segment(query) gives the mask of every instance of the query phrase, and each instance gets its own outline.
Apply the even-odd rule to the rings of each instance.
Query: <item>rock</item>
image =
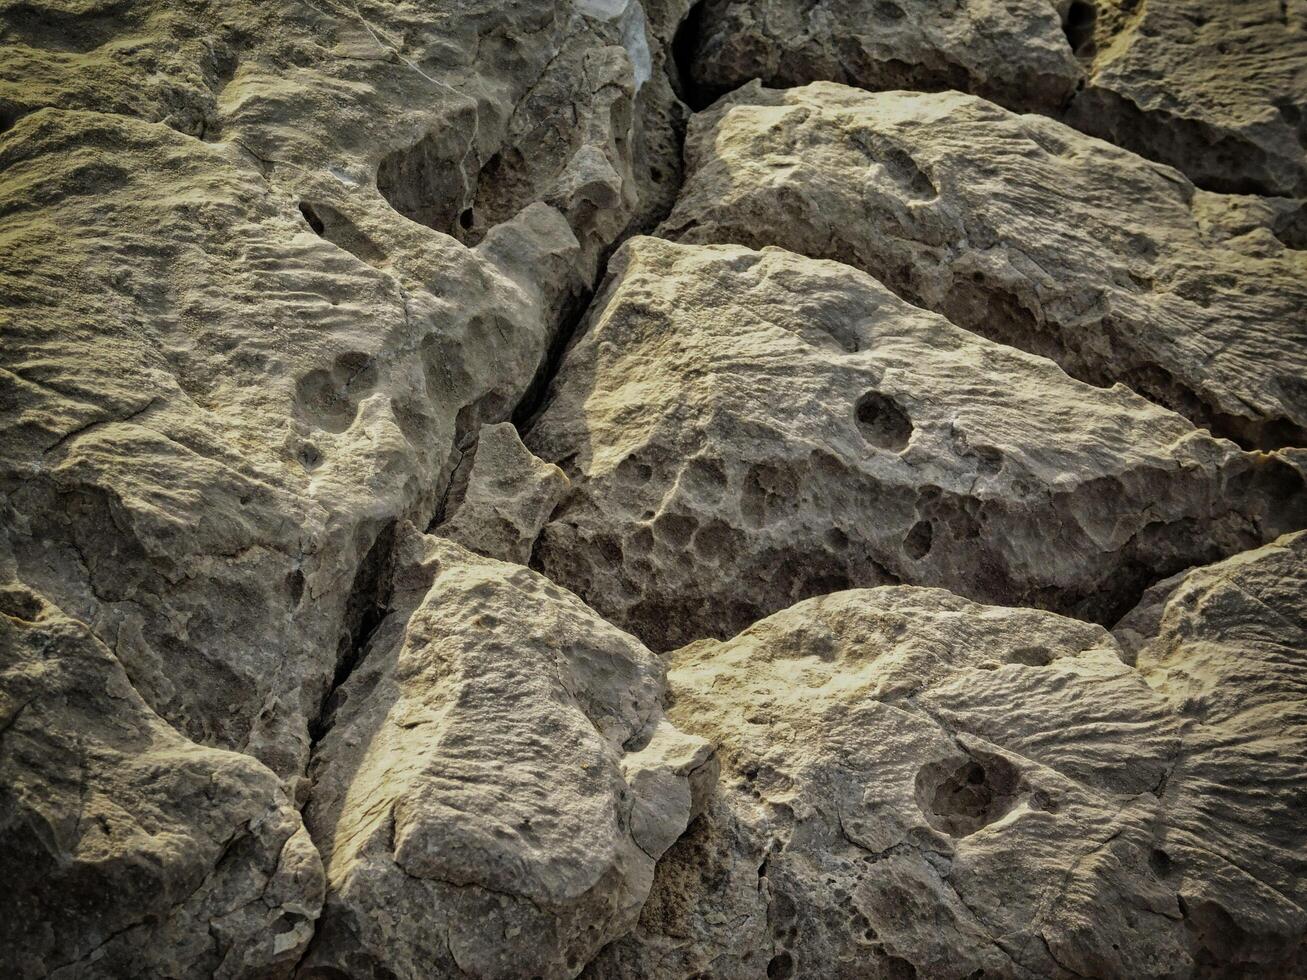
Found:
[[[1078,22],[1073,32],[1089,71],[1085,88],[1071,104],[1066,119],[1076,127],[1182,170],[1195,184],[1216,191],[1307,197],[1307,19],[1300,5],[1264,0],[1229,4],[1207,0],[1186,0],[1182,3],[1134,3],[1127,0],[1073,1],[1068,15]]]
[[[1303,476],[1290,462],[1273,454],[1243,453],[1119,386],[1105,391],[1071,380],[1051,362],[984,339],[899,299],[870,277],[846,266],[771,249],[679,245],[636,237],[618,253],[583,334],[564,361],[526,444],[567,471],[572,485],[536,544],[534,560],[546,574],[658,650],[705,636],[725,636],[806,596],[852,587],[902,582],[943,586],[984,601],[1044,607],[1112,623],[1160,576],[1261,543],[1304,519]]]
[[[578,600],[526,568],[476,556],[451,541],[409,531],[399,535],[394,610],[379,626],[362,661],[338,692],[329,730],[315,754],[307,824],[326,857],[329,890],[323,921],[300,976],[485,977],[573,977],[603,945],[632,928],[649,888],[655,861],[702,805],[716,765],[707,742],[680,734],[662,719],[663,665],[635,640],[599,619]]]
[[[1305,935],[1300,882],[1281,894],[1274,886],[1292,878],[1303,852],[1263,887],[1240,869],[1244,846],[1261,842],[1270,853],[1253,867],[1262,871],[1278,857],[1289,825],[1265,827],[1257,810],[1184,805],[1176,786],[1204,787],[1213,803],[1247,784],[1238,754],[1210,758],[1199,780],[1184,777],[1197,721],[1174,713],[1172,699],[1149,685],[1102,628],[1035,611],[985,607],[937,590],[894,587],[837,593],[801,603],[724,642],[701,641],[675,653],[669,676],[671,722],[717,743],[723,769],[717,803],[659,863],[653,890],[635,933],[607,949],[587,972],[593,978],[678,977],[705,970],[715,977],[1051,977],[1294,976],[1294,947]],[[1287,806],[1303,782],[1301,765],[1285,764],[1286,781],[1256,782]],[[1286,699],[1300,716],[1304,692],[1297,688]],[[1289,735],[1298,763],[1303,742]]]
[[[174,977],[287,978],[307,945],[323,900],[323,866],[292,802],[282,794],[277,776],[249,756],[196,745],[181,737],[144,703],[111,650],[82,623],[15,579],[0,562],[0,800],[0,872],[6,884],[0,899],[0,946],[7,976],[65,978]]]
[[[337,666],[359,641],[382,595],[390,526],[405,516],[427,523],[453,466],[457,442],[511,413],[543,362],[556,328],[559,286],[578,250],[559,213],[541,204],[496,230],[475,251],[395,216],[401,246],[373,236],[386,253],[414,257],[404,268],[378,269],[314,235],[293,198],[273,189],[235,145],[205,143],[165,127],[107,114],[44,110],[22,118],[0,144],[0,208],[8,247],[0,251],[0,287],[9,315],[2,352],[6,381],[0,460],[0,533],[15,554],[18,575],[109,645],[148,704],[192,741],[251,753],[293,782],[308,761],[309,730]],[[423,287],[422,263],[443,275],[439,296]]]
[[[459,466],[459,472],[468,474],[462,481],[456,476],[454,481],[458,499],[450,502],[451,517],[436,527],[438,533],[481,555],[512,563],[527,564],[536,539],[569,484],[567,478],[559,468],[536,458],[524,447],[513,423],[483,426],[475,445]]]
[[[1307,320],[1307,252],[1302,251],[1301,206],[1291,201],[1260,202],[1199,192],[1177,173],[1039,116],[1017,116],[976,98],[959,94],[864,93],[827,83],[782,92],[747,87],[693,120],[687,144],[688,183],[661,233],[677,241],[773,245],[858,266],[911,301],[942,313],[961,326],[1054,359],[1077,378],[1101,385],[1122,382],[1218,433],[1262,449],[1307,443]]]
[[[700,106],[755,78],[777,89],[824,80],[873,89],[963,90],[1018,109],[1057,110],[1070,99],[1084,75],[1069,46],[1055,5],[1047,0],[1014,0],[1000,4],[963,0],[941,3],[925,0],[820,0],[804,5],[752,0],[703,0],[685,28],[686,63],[701,95]]]

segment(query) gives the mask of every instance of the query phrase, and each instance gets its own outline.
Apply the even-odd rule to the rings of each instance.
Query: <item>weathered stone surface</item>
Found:
[[[308,943],[323,900],[322,861],[272,771],[246,755],[195,745],[183,738],[146,706],[113,653],[80,622],[10,576],[13,568],[0,551],[0,782],[0,956],[7,976],[63,978],[180,977],[271,978],[288,976]]]
[[[1179,169],[1200,186],[1227,192],[1307,196],[1307,14],[1300,4],[1268,0],[1248,0],[1235,4],[1209,0],[1135,3],[1130,0],[1074,1],[1069,8],[1077,24],[1072,34],[1089,69],[1086,87],[1072,102],[1066,119],[1077,127]]]
[[[1124,383],[1219,433],[1262,447],[1307,443],[1307,252],[1303,252],[1299,203],[1223,197],[1197,191],[1179,174],[1042,117],[1014,115],[980,99],[958,94],[866,93],[828,83],[784,91],[747,87],[693,120],[687,144],[688,184],[660,233],[684,242],[736,242],[757,247],[770,244],[859,266],[911,301],[943,313],[961,326],[1055,359],[1071,374],[1096,384]]]
[[[663,665],[634,639],[599,619],[577,599],[528,569],[476,556],[449,540],[402,532],[396,569],[394,611],[380,625],[361,664],[337,692],[330,729],[315,755],[307,824],[326,857],[329,891],[321,927],[305,963],[304,977],[373,976],[567,977],[576,975],[598,949],[633,926],[651,882],[654,862],[701,807],[715,773],[715,758],[704,740],[680,734],[662,719]]]
[[[760,79],[768,86],[783,87],[824,80],[873,89],[961,89],[1019,109],[1058,109],[1069,100],[1084,75],[1069,46],[1055,5],[1049,0],[1014,0],[1000,4],[971,0],[820,0],[807,4],[750,0],[704,0],[685,29],[685,60],[705,99],[715,98],[751,80]]]
[[[1287,804],[1304,786],[1301,733],[1291,726],[1278,742],[1292,757],[1250,779],[1235,731],[1205,750],[1203,728],[1223,713],[1198,704],[1181,716],[1169,687],[1123,663],[1121,650],[1103,629],[1040,612],[980,606],[941,591],[901,587],[845,592],[810,600],[757,624],[730,641],[697,643],[675,653],[669,677],[672,721],[717,743],[723,764],[719,801],[663,859],[637,931],[604,952],[587,974],[595,978],[681,977],[701,970],[719,978],[796,977],[1068,977],[1296,976],[1307,919],[1302,910],[1302,822],[1264,822],[1248,791],[1273,787]],[[1254,684],[1222,688],[1233,716],[1267,706],[1258,689],[1274,688],[1293,719],[1301,718],[1305,692],[1264,659],[1244,665]],[[1267,742],[1246,753],[1269,758],[1275,744]]]
[[[474,446],[462,460],[455,475],[448,505],[451,516],[436,527],[436,532],[481,555],[519,564],[527,564],[536,538],[569,485],[566,475],[557,467],[536,458],[524,446],[513,423],[483,426]]]
[[[1260,543],[1304,520],[1303,475],[1279,456],[1244,452],[1120,387],[1104,391],[1070,379],[1051,362],[993,343],[900,300],[873,279],[849,267],[772,249],[689,246],[636,237],[615,257],[585,332],[559,369],[546,408],[526,437],[531,450],[565,468],[573,484],[535,548],[540,569],[659,650],[705,636],[724,636],[803,597],[847,587],[903,582],[944,586],[986,601],[1041,606],[1111,623],[1159,576]]]

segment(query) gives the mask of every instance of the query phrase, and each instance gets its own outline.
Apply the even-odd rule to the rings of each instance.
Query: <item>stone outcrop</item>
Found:
[[[172,976],[178,977],[263,978],[288,976],[308,944],[324,897],[323,863],[274,773],[248,755],[199,746],[183,738],[145,704],[113,652],[80,621],[11,578],[12,564],[0,554],[0,832],[0,874],[6,884],[0,897],[0,950],[9,976],[65,978]]]
[[[407,530],[401,532],[396,556],[394,610],[378,627],[360,664],[336,694],[327,732],[315,757],[307,824],[326,857],[329,890],[321,928],[305,963],[304,977],[387,975],[403,979],[433,976],[574,976],[605,943],[625,933],[635,921],[650,885],[655,860],[677,839],[712,788],[716,759],[704,740],[681,734],[661,719],[662,664],[637,641],[601,620],[574,597],[523,567],[479,557],[453,542]]]
[[[586,975],[596,978],[685,976],[701,970],[718,977],[861,977],[1288,976],[1301,969],[1303,828],[1284,809],[1264,817],[1255,790],[1277,785],[1286,801],[1302,790],[1302,650],[1242,661],[1237,687],[1208,682],[1223,703],[1200,703],[1172,685],[1178,664],[1201,665],[1209,632],[1190,633],[1190,650],[1172,648],[1170,679],[1132,669],[1105,630],[1044,613],[984,607],[935,590],[900,587],[838,593],[801,603],[725,642],[695,643],[675,653],[669,677],[672,721],[717,743],[722,761],[720,800],[664,858],[637,931],[607,950]],[[1276,583],[1270,567],[1264,577],[1281,614],[1301,614],[1301,592]],[[1247,715],[1262,716],[1263,742],[1244,739]],[[1216,627],[1242,652],[1234,616]],[[1287,728],[1270,720],[1276,709],[1288,709]],[[1229,583],[1230,570],[1197,573]],[[1301,577],[1301,549],[1291,562]],[[1165,632],[1150,642],[1169,647]]]
[[[843,588],[899,582],[943,586],[985,601],[1046,607],[1110,623],[1130,606],[1147,584],[1180,568],[1254,546],[1304,520],[1302,472],[1277,456],[1244,452],[1120,387],[1104,391],[1073,380],[1049,361],[996,344],[897,298],[878,282],[852,268],[772,249],[690,246],[637,237],[615,259],[583,335],[566,357],[527,443],[568,472],[572,485],[535,547],[537,567],[659,650],[705,636],[725,636],[806,596]]]
[[[562,470],[533,456],[523,445],[515,427],[508,422],[483,426],[473,447],[465,455],[455,473],[446,507],[447,518],[437,525],[436,532],[483,556],[525,565],[529,562],[534,542],[569,485]]]
[[[1264,0],[1228,4],[1213,0],[1188,0],[1184,3],[1135,3],[1128,0],[1072,0],[1068,16],[1076,22],[1072,33],[1089,72],[1084,89],[1071,103],[1066,119],[1078,128],[1182,170],[1195,183],[1210,190],[1307,197],[1307,14],[1300,5]]]
[[[969,0],[941,3],[930,0],[821,0],[806,5],[768,0],[702,0],[687,25],[684,58],[702,102],[707,102],[756,78],[773,87],[796,86],[823,79],[873,90],[914,89],[930,91],[953,89],[974,93],[1020,110],[1056,110],[1068,102],[1085,75],[1067,41],[1057,9],[1049,0],[1017,0],[1000,4]]]
[[[982,100],[958,94],[865,93],[825,83],[780,92],[747,86],[693,121],[687,143],[688,183],[660,234],[684,242],[735,242],[759,248],[769,244],[862,267],[906,298],[994,339],[1052,357],[1071,374],[1095,384],[1124,383],[1219,433],[1262,448],[1307,443],[1307,320],[1307,254],[1298,249],[1297,202],[1222,197],[1198,191],[1179,174],[1042,117],[1014,115]]]

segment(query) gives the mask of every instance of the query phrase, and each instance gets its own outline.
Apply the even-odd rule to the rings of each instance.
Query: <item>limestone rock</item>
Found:
[[[1286,732],[1281,747],[1295,750],[1270,780],[1248,781],[1235,738],[1186,775],[1204,711],[1183,718],[1163,690],[1154,691],[1103,629],[1035,611],[984,607],[936,590],[896,587],[838,593],[800,603],[727,641],[694,643],[673,655],[670,720],[719,744],[722,768],[719,801],[661,861],[638,930],[606,950],[587,975],[595,978],[680,977],[702,970],[720,978],[799,977],[1071,977],[1288,976],[1302,966],[1293,956],[1307,929],[1301,903],[1301,822],[1264,825],[1258,808],[1232,806],[1254,782],[1288,804],[1302,788],[1301,735]],[[1229,688],[1234,713],[1257,709],[1261,697]],[[1283,702],[1300,717],[1304,691],[1280,688]],[[1247,669],[1274,686],[1280,680],[1263,660]],[[1260,845],[1267,851],[1249,866],[1246,849]],[[1293,860],[1280,871],[1269,870],[1283,856]]]
[[[636,237],[618,254],[583,335],[562,363],[545,409],[526,436],[532,451],[567,470],[572,486],[535,547],[540,569],[658,650],[704,636],[723,636],[807,596],[843,588],[899,582],[943,586],[985,601],[1045,607],[1111,623],[1159,576],[1264,542],[1304,519],[1303,475],[1276,455],[1243,452],[1122,388],[1097,389],[1068,378],[1051,362],[984,339],[899,299],[870,277],[846,266],[772,249],[757,252],[738,246],[688,246]]]
[[[709,101],[755,78],[770,86],[783,87],[824,80],[873,89],[956,89],[978,94],[1018,109],[1057,109],[1069,100],[1084,75],[1067,42],[1056,7],[1050,0],[1014,0],[1000,4],[971,0],[820,0],[807,4],[751,0],[704,0],[685,29],[691,77]]]
[[[1245,0],[1235,5],[1212,0],[1136,4],[1127,0],[1073,1],[1068,16],[1077,22],[1072,34],[1089,69],[1086,86],[1071,104],[1067,118],[1074,126],[1182,170],[1198,186],[1229,192],[1307,197],[1307,13],[1300,4],[1268,0]]]
[[[307,824],[326,857],[329,891],[321,927],[305,962],[304,977],[373,976],[573,977],[600,948],[632,927],[649,888],[655,861],[702,805],[716,765],[707,742],[678,733],[662,719],[663,666],[633,638],[602,621],[574,597],[527,569],[476,556],[454,542],[403,531],[396,567],[394,610],[379,626],[360,665],[338,691],[330,728],[315,754]]]
[[[536,539],[568,485],[568,479],[559,468],[536,458],[525,448],[513,423],[482,426],[476,443],[460,464],[457,474],[467,473],[461,481],[456,474],[454,491],[459,499],[451,502],[452,516],[436,527],[438,533],[481,555],[519,564],[527,564]]]
[[[687,144],[688,184],[661,232],[677,241],[778,245],[804,254],[841,260],[870,272],[908,300],[941,312],[961,326],[1057,360],[1069,373],[1095,384],[1125,383],[1212,430],[1262,448],[1307,443],[1307,252],[1301,251],[1301,206],[1291,201],[1260,202],[1199,192],[1179,174],[1042,117],[1014,115],[979,99],[959,94],[865,93],[827,83],[784,91],[747,87],[693,120]]]
[[[0,897],[0,942],[6,975],[14,977],[87,978],[160,977],[271,978],[288,976],[307,945],[323,900],[322,861],[273,773],[249,756],[196,745],[183,738],[146,706],[112,652],[85,625],[5,573],[0,592],[0,874],[6,884]]]

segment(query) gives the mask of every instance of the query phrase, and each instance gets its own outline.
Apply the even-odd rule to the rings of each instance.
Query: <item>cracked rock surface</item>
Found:
[[[1182,175],[1042,117],[1016,115],[985,101],[956,93],[869,93],[823,83],[786,91],[746,87],[694,119],[687,141],[687,185],[660,233],[677,241],[772,245],[861,267],[909,300],[942,313],[961,326],[1057,360],[1069,373],[1095,384],[1120,382],[1222,434],[1256,446],[1302,445],[1307,439],[1307,319],[1307,253],[1300,250],[1300,201],[1219,196],[1196,190]]]
[[[637,237],[615,258],[584,334],[560,367],[546,408],[527,436],[532,450],[567,470],[572,484],[534,550],[537,566],[659,650],[703,636],[723,637],[806,596],[845,588],[899,582],[943,586],[985,601],[1046,607],[1110,623],[1133,603],[1143,584],[1177,569],[1258,544],[1303,522],[1303,474],[1275,455],[1242,452],[1119,386],[1105,391],[1068,378],[1054,363],[984,339],[903,301],[875,280],[847,266],[771,249],[682,245]]]
[[[1307,241],[1302,0],[0,0],[0,973],[23,980],[914,980],[1307,978]]]

